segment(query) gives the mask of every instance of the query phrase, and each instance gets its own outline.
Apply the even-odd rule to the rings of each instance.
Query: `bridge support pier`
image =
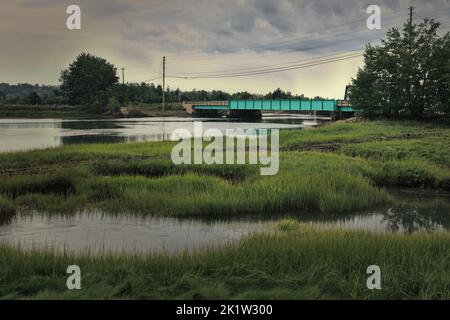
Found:
[[[229,110],[227,117],[232,118],[247,118],[258,119],[262,118],[262,111],[260,110]]]
[[[340,111],[335,111],[337,112],[333,112],[332,115],[332,120],[335,121],[342,120],[342,115]]]
[[[218,117],[222,117],[224,113],[222,110],[196,110],[194,109],[192,113],[192,116],[195,117],[210,117],[214,118]]]

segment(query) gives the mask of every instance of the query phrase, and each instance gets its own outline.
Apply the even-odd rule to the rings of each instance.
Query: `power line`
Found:
[[[272,66],[261,68],[252,68],[254,69],[248,71],[242,70],[238,70],[235,72],[230,72],[226,70],[225,70],[221,72],[216,72],[211,75],[204,75],[206,76],[227,75],[232,75],[246,73],[262,72],[269,71],[279,70],[281,69],[288,68],[305,65],[305,64],[323,62],[330,60],[345,58],[352,57],[356,55],[358,56],[362,54],[360,53],[356,53],[358,54],[352,53],[354,54],[349,54],[339,57],[340,56],[335,56],[331,58],[321,59],[314,59],[317,61],[312,61],[308,63],[304,63],[298,64],[298,62],[296,63],[291,64],[284,67],[276,67]],[[194,76],[196,75],[192,76],[185,76],[188,78],[199,77],[203,77],[202,75]]]
[[[364,50],[352,50],[352,51],[337,53],[330,54],[316,57],[298,60],[281,63],[264,66],[258,67],[251,67],[234,69],[230,69],[219,71],[212,71],[194,72],[190,72],[185,74],[195,75],[208,74],[221,73],[237,71],[241,71],[252,70],[260,68],[264,68],[281,66],[295,64],[297,63],[310,61],[319,59],[331,57],[336,57],[342,55],[347,55],[351,53],[352,52],[361,52]]]
[[[193,72],[186,76],[176,75],[168,75],[167,78],[173,78],[190,80],[201,79],[210,79],[229,78],[251,76],[263,74],[282,72],[292,70],[307,68],[336,62],[355,58],[363,56],[363,54],[349,54],[341,56],[337,56],[340,54],[332,54],[316,58],[294,61],[276,64],[262,68],[246,68],[217,71]],[[303,61],[310,61],[309,63],[297,64],[291,64]],[[263,46],[267,46],[267,44],[255,46],[249,48],[254,48]],[[293,39],[291,40],[284,40],[285,43],[291,42],[297,39]],[[237,52],[235,53],[226,55],[237,55],[241,52]],[[316,60],[326,57],[333,57],[328,59]],[[160,77],[148,81],[154,81],[162,78]],[[398,17],[391,17],[392,20],[400,18]],[[320,39],[322,37],[316,37],[314,40]],[[410,14],[410,22],[412,18]],[[404,9],[400,11],[406,11]]]
[[[247,58],[238,58],[231,62],[229,63],[233,63],[240,62],[245,60],[249,60],[266,59],[267,57],[278,56],[283,57],[283,59],[286,55],[286,53],[278,53],[274,55],[265,55],[258,57],[250,57],[246,59]],[[223,62],[214,62],[210,63],[206,63],[202,64],[195,63],[193,66],[197,67],[202,66],[216,64],[223,64]],[[317,49],[322,48],[327,46],[325,43],[324,45],[316,46],[315,49]],[[346,39],[344,42],[344,40],[339,43],[343,43],[347,41],[352,41],[352,39]],[[337,55],[334,53],[332,54],[326,56],[332,56]],[[279,64],[282,65],[287,64],[293,62],[288,62],[286,63]],[[208,73],[218,72],[216,71],[210,71]],[[314,40],[324,40],[322,39],[318,38]],[[298,54],[298,52],[293,52],[293,54]],[[392,24],[388,26],[389,27],[393,26],[392,25]],[[350,50],[353,51],[359,51],[357,50]],[[363,30],[366,32],[369,30]],[[336,38],[336,35],[333,37]],[[198,73],[200,72],[196,72],[194,73]],[[179,66],[176,67],[179,68]]]
[[[284,42],[285,45],[297,40],[306,38],[309,34],[298,37],[289,40],[277,39],[264,43],[245,48],[234,47],[234,49],[247,50],[263,47],[269,45],[279,43],[281,40],[281,46]],[[195,53],[191,54],[187,53],[189,54],[184,54],[179,58],[183,59],[181,65],[186,64],[187,62],[207,57],[208,59],[215,58],[208,54],[203,54],[195,56]],[[364,18],[345,24],[328,28],[334,30],[338,28],[342,28],[358,22],[367,20]],[[429,10],[427,11],[437,12],[439,16],[445,13],[441,10],[449,7],[445,7],[443,8],[437,8],[433,10]],[[389,20],[395,20],[404,17],[403,13],[402,15],[398,15],[387,18],[388,19],[384,18],[384,21]],[[236,54],[242,54],[238,51],[233,53],[227,53],[225,58],[229,57],[232,58]],[[391,13],[391,15],[395,13],[409,11],[409,7],[404,9],[398,10]],[[323,35],[319,37],[313,38],[311,40],[315,40],[327,35]],[[176,60],[179,57],[174,55],[172,58]],[[180,63],[175,62],[171,64],[180,65]],[[185,58],[193,55],[193,58]],[[219,59],[223,58],[223,56],[220,56]],[[253,60],[253,57],[248,58]],[[334,36],[331,33],[330,36]],[[214,62],[209,64],[215,64]]]
[[[228,53],[224,55],[218,56],[205,54],[197,56],[196,58],[187,59],[181,56],[182,61],[173,63],[170,65],[180,66],[187,65],[197,61],[200,59],[208,59],[208,63],[195,63],[196,66],[201,65],[208,65],[224,63],[221,61],[213,61],[219,59],[229,59],[252,60],[256,58],[252,56],[246,58],[241,56],[247,54],[254,54],[255,51],[251,52],[242,52]],[[298,48],[305,43],[310,44],[319,41],[338,38],[342,36],[349,36],[349,31],[347,30],[343,32],[337,32],[324,34],[317,36],[302,37],[290,40],[283,43],[279,43],[278,49],[286,49],[286,46],[291,46],[295,45],[297,49],[294,53],[298,53],[299,49]],[[374,32],[365,28],[351,33],[353,34],[358,33],[363,33]],[[277,53],[272,55],[268,54],[260,57],[263,58],[270,56],[276,56],[286,54],[277,52]],[[324,44],[322,45],[317,45],[316,48],[328,46],[328,44]],[[403,15],[397,17],[393,20],[406,17]],[[393,23],[389,24],[388,27],[392,26],[396,24],[394,21]],[[349,41],[352,39],[345,39],[342,41]]]
[[[424,10],[420,12],[434,12],[439,11],[435,14],[439,16],[445,14],[445,11],[441,10],[449,7],[430,8],[427,6],[422,7],[418,7],[419,11]],[[277,39],[271,40],[265,43],[261,43],[254,45],[248,48],[254,48],[268,45],[275,42],[276,43],[282,41],[286,42],[287,41],[291,42],[299,39],[298,37],[290,40],[282,40],[286,38],[285,37]],[[228,53],[224,56],[216,57],[207,56],[208,60],[215,59],[221,59],[234,58],[234,55],[242,55],[242,52],[236,52],[232,53]],[[180,57],[184,60],[178,62],[176,61],[171,63],[171,65],[180,66],[187,65],[189,59],[184,58],[190,54],[184,54]],[[331,27],[323,31],[327,31],[331,29],[341,28],[366,20],[364,19],[360,19],[342,25]],[[277,53],[273,55],[266,55],[258,57],[253,56],[245,58],[239,58],[242,60],[246,60],[263,59],[270,56],[276,56],[281,54]],[[198,64],[197,62],[196,66],[203,65],[207,65],[220,64],[224,62],[213,62],[209,61],[208,63]],[[391,15],[408,10],[410,8],[405,8],[389,13]],[[402,15],[398,16],[394,16],[387,19],[395,19],[396,19],[404,16]],[[236,49],[245,50],[245,48],[234,47],[230,49]],[[167,56],[175,59],[175,60],[179,58],[179,56]],[[197,56],[196,59],[201,59],[201,56]],[[320,38],[318,37],[311,39],[316,40]],[[306,34],[301,37],[305,38]],[[312,35],[316,33],[310,33]],[[291,52],[294,54],[297,52]]]
[[[332,59],[328,59],[300,65],[284,67],[285,68],[277,68],[265,70],[259,70],[250,72],[229,74],[219,74],[207,76],[197,76],[191,77],[187,76],[183,78],[188,80],[203,79],[212,79],[227,78],[231,78],[249,76],[259,75],[264,74],[275,73],[312,67],[331,63],[346,60],[364,56],[361,54],[355,54],[345,57],[338,58]]]
[[[236,50],[240,51],[245,50],[250,50],[276,44],[281,42],[282,43],[291,42],[306,38],[309,36],[317,37],[317,31],[307,34],[303,34],[300,36],[294,36],[294,38],[287,40],[285,36],[278,39],[275,39],[257,44],[247,47],[229,47],[228,49]],[[326,32],[330,30],[334,30],[347,27],[353,24],[362,22],[367,20],[366,16],[365,18],[360,19],[347,23],[331,26],[326,29],[319,31],[322,32]],[[192,54],[186,53],[188,54],[182,54],[181,57],[185,62],[187,57],[191,56],[196,55],[200,57],[204,55],[204,54],[199,55],[195,53],[190,53]],[[391,15],[396,13],[403,12],[407,10],[405,7],[404,9],[398,10],[391,13]],[[402,15],[399,15],[388,18],[390,19],[395,19],[400,17],[404,17],[403,13]],[[176,60],[179,56],[173,55],[175,56],[168,56]],[[234,52],[237,53],[239,52]]]
[[[260,68],[274,67],[288,65],[287,68],[296,67],[298,62],[302,62],[320,59],[323,58],[332,57],[333,59],[340,58],[345,58],[350,53],[346,52],[344,57],[338,57],[345,53],[332,54],[323,56],[300,60],[281,63],[263,67],[255,67],[247,68],[231,69],[220,71],[215,71],[193,72],[185,72],[186,76],[180,77],[183,78],[200,78],[200,75],[209,75],[209,77],[218,75],[223,76],[227,76],[231,75],[229,71],[235,71],[239,74],[243,72],[246,74],[255,72],[268,71],[277,71],[278,73],[278,69],[262,69]],[[364,50],[353,50],[353,52],[361,52]],[[313,61],[314,63],[321,62],[321,60],[317,61]]]

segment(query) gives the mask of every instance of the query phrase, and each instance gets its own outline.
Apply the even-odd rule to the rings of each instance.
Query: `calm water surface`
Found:
[[[254,122],[230,120],[222,118],[149,118],[126,119],[90,120],[29,119],[0,119],[0,152],[19,151],[56,147],[66,144],[87,143],[108,143],[169,140],[174,129],[184,129],[193,132],[193,121],[202,121],[203,131],[214,128],[224,133],[226,129],[253,129],[257,130],[274,129],[298,129],[316,126],[322,121],[327,121],[328,118],[313,117],[301,115],[284,115],[266,114],[263,119]]]
[[[323,228],[335,228],[345,230],[364,230],[374,232],[396,232],[403,233],[448,231],[450,227],[450,196],[435,196],[405,193],[398,196],[398,205],[364,212],[332,215],[315,213],[304,214],[272,215],[221,219],[185,219],[154,217],[141,217],[129,214],[112,215],[96,210],[87,210],[71,215],[50,215],[38,212],[22,213],[0,225],[0,241],[19,246],[26,249],[47,247],[78,252],[87,250],[96,253],[107,251],[122,252],[161,252],[174,253],[209,247],[219,247],[238,240],[243,236],[258,232],[275,230],[277,222],[284,218],[296,219],[301,222]]]
[[[141,217],[131,214],[113,215],[97,210],[87,210],[69,215],[50,215],[40,212],[23,212],[8,220],[0,221],[0,241],[27,249],[47,247],[78,252],[88,250],[95,253],[106,251],[123,252],[135,252],[161,251],[172,253],[214,246],[218,247],[238,240],[243,236],[256,232],[275,230],[278,221],[286,217],[319,227],[370,231],[377,232],[435,232],[450,229],[450,195],[402,192],[392,190],[397,200],[395,206],[354,213],[341,213],[333,215],[326,215],[315,212],[294,214],[210,219],[186,219],[151,217]],[[203,129],[216,128],[223,132],[227,129],[301,129],[318,125],[323,119],[294,115],[267,115],[262,120],[255,122],[229,121],[225,119],[157,118],[106,120],[80,120],[74,121],[47,119],[41,120],[30,120],[0,119],[0,152],[55,147],[65,144],[100,142],[111,143],[129,141],[157,141],[168,138],[173,130],[183,128],[193,132],[193,121],[202,120]]]

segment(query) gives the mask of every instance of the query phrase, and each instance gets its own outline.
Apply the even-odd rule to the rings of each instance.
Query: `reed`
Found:
[[[0,297],[6,299],[217,299],[450,299],[450,247],[450,235],[445,233],[404,235],[396,234],[374,234],[365,232],[319,229],[286,220],[269,233],[256,234],[222,248],[211,248],[175,256],[164,254],[121,254],[105,253],[99,256],[84,254],[74,254],[37,250],[27,252],[0,244]],[[79,265],[82,271],[82,290],[66,290],[67,265]],[[382,290],[368,290],[366,286],[367,275],[366,268],[374,263],[381,268],[381,280]]]

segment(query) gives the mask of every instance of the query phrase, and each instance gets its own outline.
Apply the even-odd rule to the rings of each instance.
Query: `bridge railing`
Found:
[[[187,102],[186,104],[191,105],[193,109],[216,110],[223,110],[227,109],[232,110],[250,110],[273,111],[315,111],[334,112],[338,111],[347,112],[352,112],[351,104],[345,100],[334,100],[330,99],[316,100],[298,100],[294,99],[288,100],[274,100],[257,99],[253,100],[240,100],[218,101],[207,101]]]
[[[195,106],[228,106],[229,102],[230,101],[195,101],[191,102],[185,102],[185,104],[189,104]]]
[[[274,111],[328,111],[332,112],[337,110],[336,100],[298,100],[294,99],[288,100],[230,100],[230,110],[251,110]]]

